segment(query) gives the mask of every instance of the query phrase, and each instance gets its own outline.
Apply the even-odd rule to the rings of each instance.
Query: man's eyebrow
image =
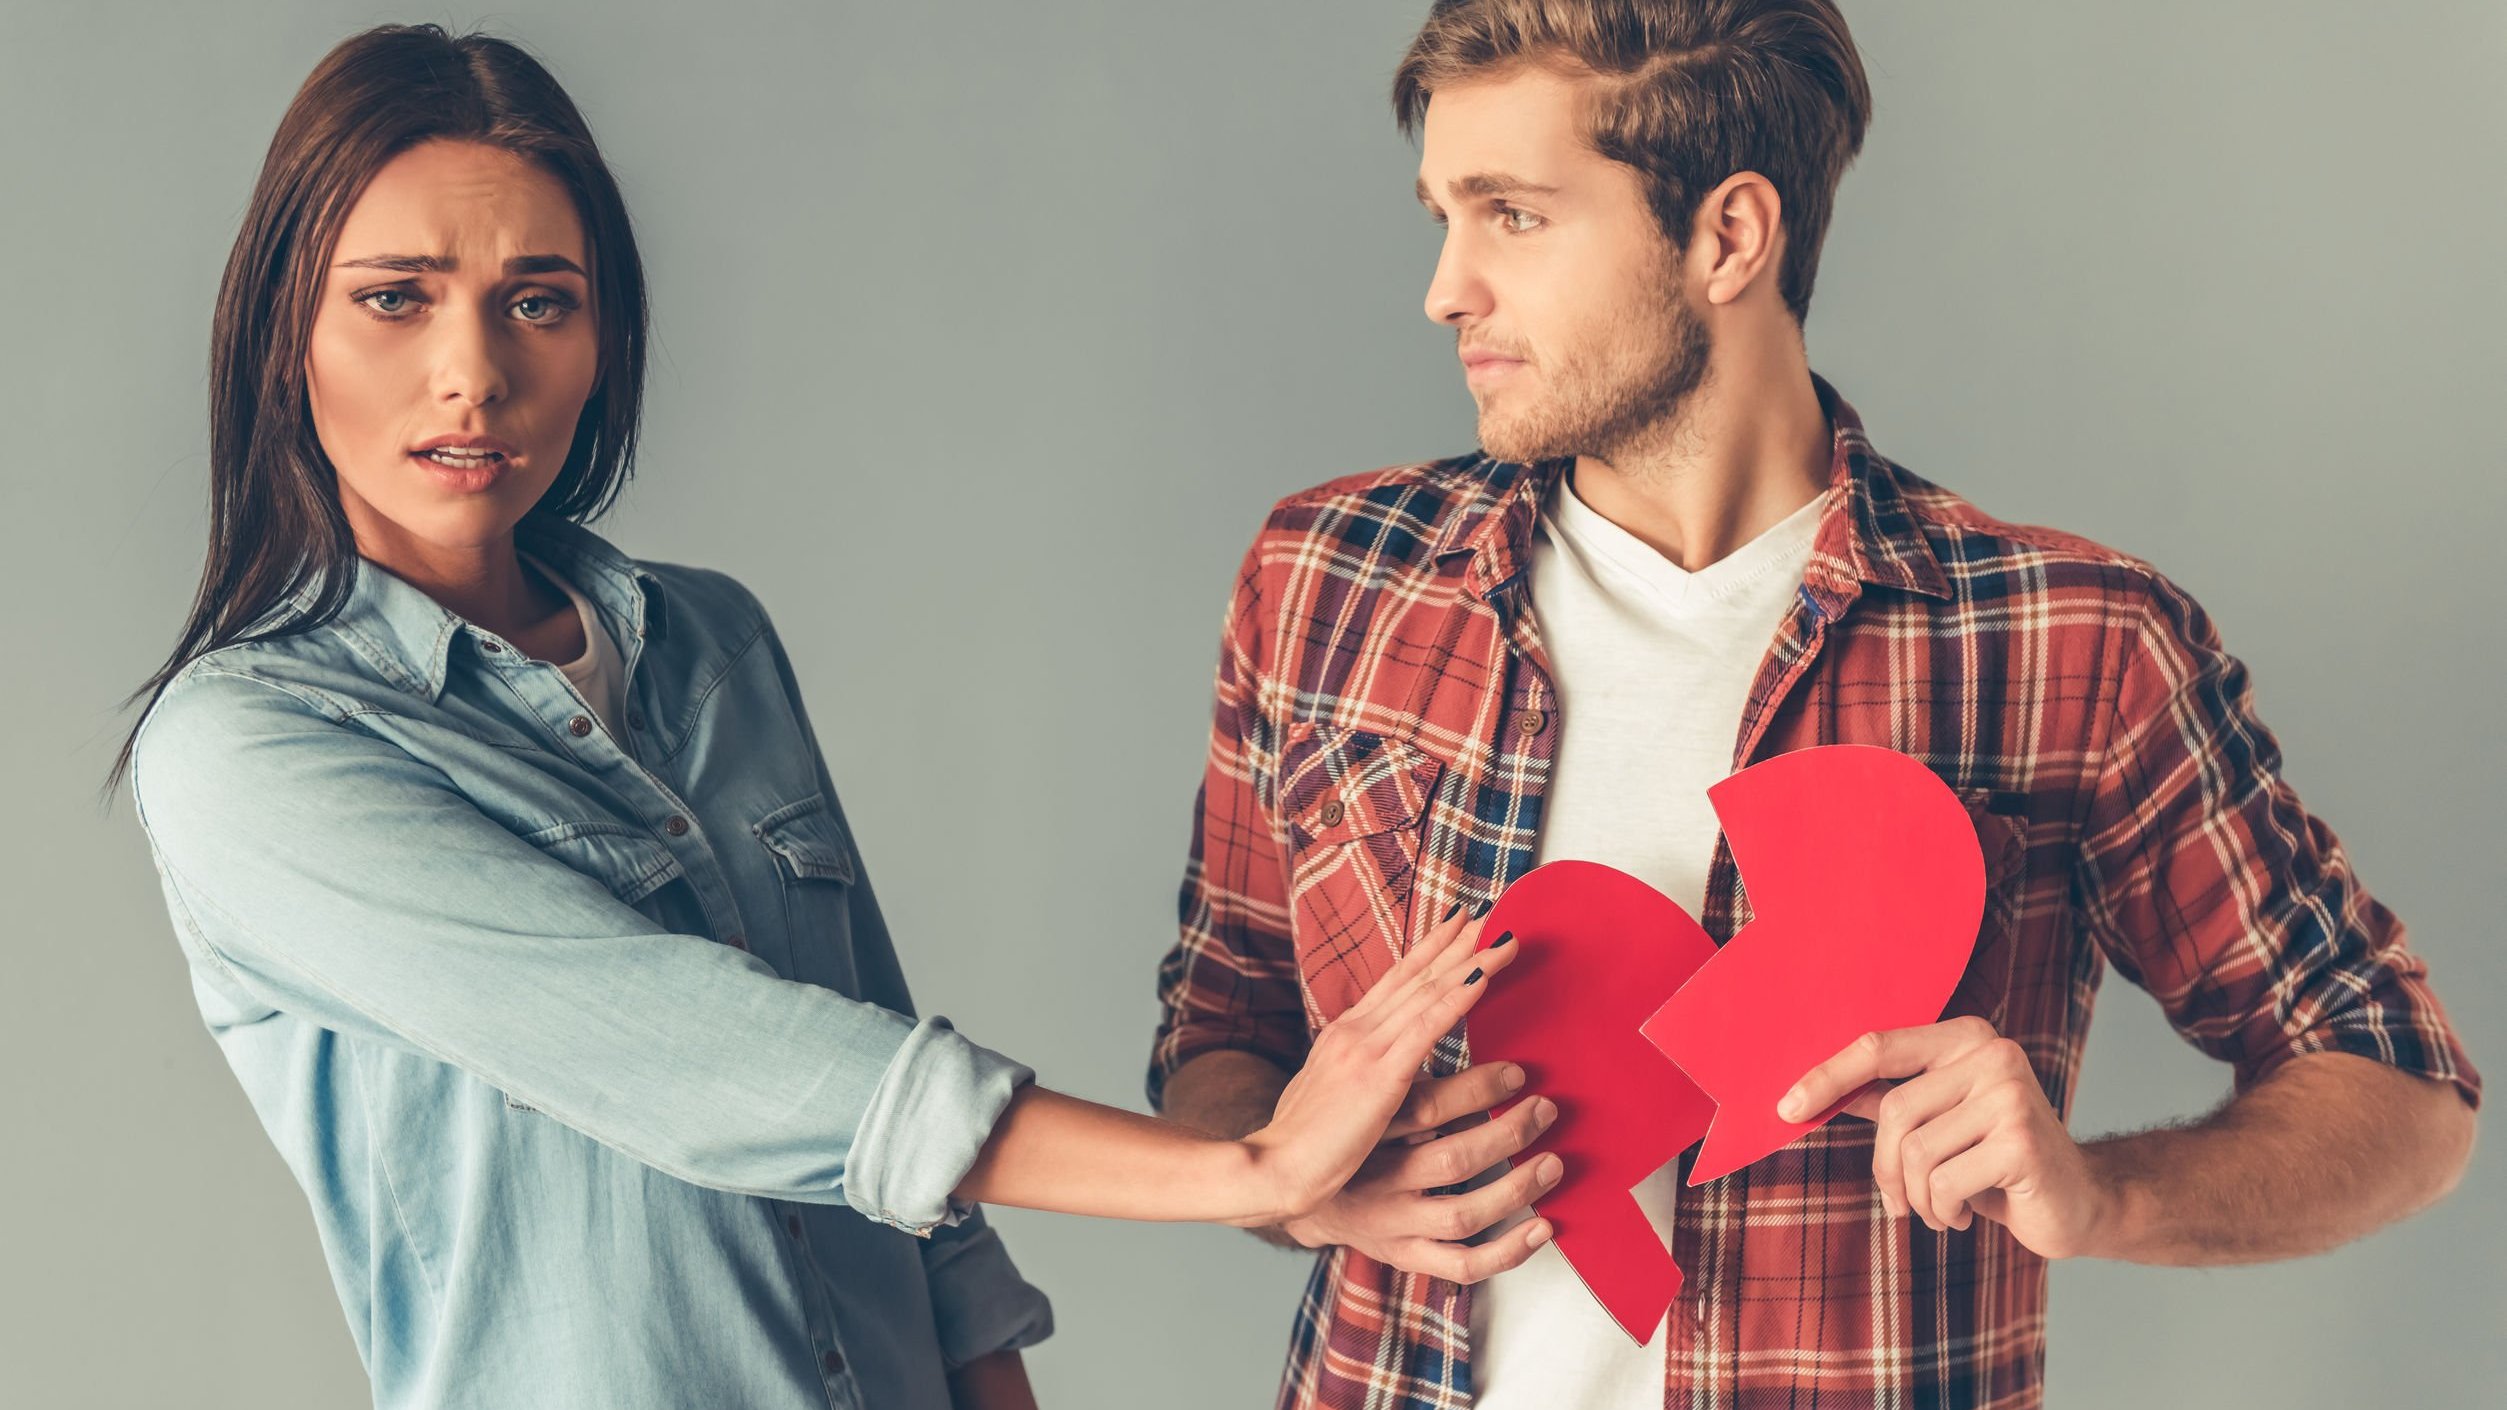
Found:
[[[450,273],[458,269],[458,261],[447,255],[377,255],[335,263],[334,268],[368,268],[410,273]],[[533,254],[513,257],[504,262],[504,272],[509,276],[566,272],[589,278],[573,260],[559,254]]]
[[[1448,188],[1456,197],[1477,198],[1499,198],[1515,196],[1545,196],[1558,194],[1559,188],[1534,182],[1502,172],[1478,172],[1457,178],[1448,184]],[[1433,204],[1433,194],[1422,176],[1415,183],[1415,196],[1424,205]]]

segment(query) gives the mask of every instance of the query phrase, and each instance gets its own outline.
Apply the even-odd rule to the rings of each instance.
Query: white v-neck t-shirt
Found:
[[[1826,495],[1818,495],[1749,542],[1692,573],[1581,502],[1563,475],[1543,508],[1531,553],[1530,592],[1535,621],[1551,665],[1562,729],[1536,847],[1536,862],[1587,859],[1632,874],[1696,914],[1720,831],[1705,789],[1730,774],[1746,695],[1803,579]],[[1640,1348],[1608,1315],[1552,1245],[1473,1289],[1470,1341],[1477,1410],[1661,1410],[1666,1379],[1666,1327]],[[1676,1160],[1639,1183],[1632,1193],[1668,1247],[1676,1192]]]
[[[612,636],[604,627],[593,605],[571,582],[540,559],[523,553],[523,560],[558,586],[573,603],[581,622],[586,645],[584,652],[571,662],[554,663],[582,695],[614,738],[625,738],[619,722],[623,711],[624,676],[623,659]]]

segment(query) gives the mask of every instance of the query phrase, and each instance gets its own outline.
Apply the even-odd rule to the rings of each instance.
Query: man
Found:
[[[1704,789],[1737,767],[1812,744],[1873,743],[1924,761],[1965,801],[1987,858],[1987,908],[1972,961],[1942,1022],[1867,1036],[1806,1077],[1787,1106],[1808,1113],[1859,1092],[1844,1118],[1723,1179],[1685,1189],[1686,1155],[1636,1190],[1687,1276],[1665,1321],[1642,1347],[1617,1330],[1536,1233],[1460,1242],[1536,1194],[1525,1168],[1499,1196],[1433,1192],[1529,1137],[1521,1123],[1388,1148],[1334,1204],[1277,1237],[1324,1250],[1296,1325],[1283,1406],[2038,1405],[2047,1260],[2078,1255],[2188,1265],[2301,1256],[2359,1236],[2441,1197],[2466,1165],[2480,1086],[2395,918],[2362,889],[2338,840],[2289,791],[2238,664],[2195,602],[2146,563],[2067,533],[2004,523],[1880,456],[1849,406],[1808,368],[1800,330],[1837,181],[1859,148],[1871,100],[1847,27],[1829,0],[1445,0],[1399,67],[1395,108],[1423,144],[1417,195],[1447,232],[1425,311],[1456,334],[1483,453],[1345,478],[1282,501],[1244,559],[1224,633],[1213,735],[1149,1088],[1167,1115],[1232,1134],[1260,1121],[1306,1039],[1455,903],[1485,904],[1536,863],[1577,856],[1629,870],[1691,909],[1719,943],[1750,917]],[[2196,1125],[2077,1144],[2064,1127],[2096,981],[2107,963],[2153,994],[2182,1035],[2235,1070],[2234,1099]],[[1417,1104],[1440,1121],[1497,1100],[1496,1079],[1472,1080],[1459,1033],[1437,1051]]]

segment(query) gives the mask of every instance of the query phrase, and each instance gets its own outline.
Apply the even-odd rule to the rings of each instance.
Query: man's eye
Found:
[[[1499,209],[1499,218],[1512,233],[1527,233],[1541,225],[1541,218],[1528,212],[1509,207]]]

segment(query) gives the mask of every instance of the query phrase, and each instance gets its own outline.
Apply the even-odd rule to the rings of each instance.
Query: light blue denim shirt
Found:
[[[951,1195],[1028,1068],[967,1041],[940,1018],[918,1020],[779,638],[755,596],[724,573],[630,559],[586,528],[532,516],[517,540],[588,596],[626,661],[625,738],[613,737],[565,676],[362,559],[342,615],[304,635],[219,649],[189,663],[145,717],[134,756],[133,791],[203,1016],[312,1207],[327,1260],[380,1407],[787,1407],[946,1410],[945,1369],[1050,1334],[1050,1310],[976,1211]]]

